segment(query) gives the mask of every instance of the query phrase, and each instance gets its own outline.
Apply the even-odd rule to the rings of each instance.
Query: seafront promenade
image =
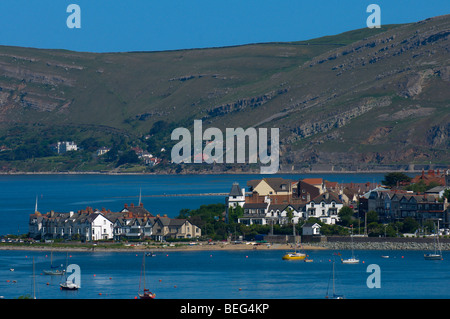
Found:
[[[211,243],[203,242],[198,242],[194,244],[190,243],[162,244],[157,243],[129,244],[125,244],[121,245],[112,243],[86,244],[53,244],[37,243],[33,244],[15,243],[0,243],[0,250],[72,251],[123,252],[142,252],[165,251],[199,251],[242,250],[291,250],[295,247],[291,244],[275,243],[266,243],[246,242],[235,244],[236,243],[218,242]],[[432,238],[412,238],[354,237],[353,248],[356,250],[421,250],[425,251],[434,249],[434,242]],[[306,242],[301,245],[301,249],[306,250],[348,250],[352,248],[350,237],[329,237],[326,241],[316,242]],[[441,251],[450,251],[450,238],[439,238]]]

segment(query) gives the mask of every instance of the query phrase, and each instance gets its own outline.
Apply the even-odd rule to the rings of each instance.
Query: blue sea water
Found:
[[[143,175],[78,175],[56,174],[54,175],[0,175],[0,235],[11,234],[23,234],[28,232],[28,225],[29,215],[33,213],[37,196],[38,204],[38,212],[45,213],[51,210],[58,212],[78,211],[89,206],[95,209],[105,208],[115,212],[122,209],[125,203],[138,203],[140,192],[144,206],[153,214],[166,214],[170,217],[176,217],[182,208],[196,209],[204,204],[221,203],[226,202],[224,196],[191,196],[169,197],[151,197],[156,195],[179,194],[229,193],[233,182],[238,182],[241,187],[245,187],[249,179],[262,179],[262,175]],[[321,177],[330,181],[341,182],[380,182],[385,174],[304,174],[302,175],[271,175],[266,177],[277,176],[294,179],[314,177]]]
[[[285,261],[281,260],[282,251],[266,249],[248,251],[199,251],[158,253],[156,257],[146,257],[146,285],[161,299],[323,299],[331,285],[332,260],[336,259],[336,292],[350,299],[405,299],[450,298],[450,260],[444,253],[444,261],[425,261],[422,251],[357,251],[362,263],[355,265],[342,265],[335,251],[325,250],[315,250],[307,252],[315,262]],[[259,179],[261,175],[163,175],[2,175],[0,179],[0,234],[20,234],[28,232],[28,215],[34,212],[35,198],[38,197],[38,208],[40,212],[80,210],[88,206],[119,211],[125,203],[138,202],[139,191],[146,208],[153,214],[165,214],[174,218],[182,208],[196,209],[202,204],[224,203],[224,196],[149,197],[153,195],[175,194],[225,193],[230,190],[233,182],[239,182],[242,187],[251,179]],[[42,271],[50,266],[50,253],[41,251],[4,251],[0,252],[0,295],[7,299],[33,293],[32,266],[33,256],[35,261],[37,299],[131,299],[136,298],[141,278],[142,253],[122,252],[71,252],[67,263],[79,265],[81,270],[81,289],[77,291],[63,291],[58,288],[62,277],[44,275]],[[311,174],[307,175],[277,175],[288,178],[322,177],[330,181],[345,182],[380,182],[385,174]],[[381,288],[369,288],[366,281],[371,274],[366,268],[373,263],[380,267]],[[66,252],[54,252],[53,257],[54,264],[66,264]],[[341,251],[344,258],[348,252]],[[380,258],[388,254],[391,258]]]
[[[445,256],[443,261],[430,261],[424,260],[422,251],[356,251],[361,263],[354,265],[342,264],[336,251],[326,250],[312,250],[307,252],[312,262],[281,260],[284,251],[261,248],[256,250],[246,251],[187,251],[157,252],[155,257],[144,257],[141,252],[69,252],[68,264],[79,264],[81,272],[81,288],[77,291],[65,291],[58,288],[62,276],[51,276],[43,274],[42,270],[50,268],[50,252],[36,251],[0,251],[0,296],[6,299],[15,298],[25,294],[33,295],[33,256],[35,263],[35,290],[37,299],[133,299],[137,296],[139,285],[143,286],[141,271],[142,262],[145,258],[146,272],[146,287],[156,294],[157,299],[323,299],[331,287],[332,261],[335,260],[335,293],[343,295],[347,299],[450,299],[450,259]],[[373,263],[380,267],[380,288],[369,288],[367,284],[368,277],[373,273],[366,271]],[[66,252],[53,252],[53,264],[66,264]],[[341,251],[343,258],[349,251]],[[390,258],[382,258],[381,255],[389,255]]]

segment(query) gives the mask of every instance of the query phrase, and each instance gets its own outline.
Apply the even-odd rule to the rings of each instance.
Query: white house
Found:
[[[89,223],[89,234],[86,234],[87,236],[86,240],[92,241],[99,240],[105,240],[113,238],[113,223],[108,219],[100,212],[96,211],[95,213],[89,215],[87,219]]]
[[[306,204],[305,219],[308,219],[312,217],[320,219],[323,222],[327,224],[334,224],[339,220],[338,213],[343,206],[342,201],[332,193],[327,192],[318,196]]]
[[[243,207],[245,203],[245,190],[244,188],[240,188],[238,183],[233,183],[232,187],[230,191],[230,192],[226,198],[226,204],[228,208],[231,207],[236,207],[238,206]]]
[[[321,226],[317,223],[305,223],[302,227],[303,236],[315,236],[320,235],[320,230]]]
[[[51,211],[50,213],[43,215],[38,212],[34,214],[30,215],[29,228],[30,237],[37,238],[54,239],[61,238],[70,239],[77,235],[80,239],[88,241],[113,238],[113,225],[112,221],[105,217],[101,211],[91,211],[87,212],[79,212],[59,213]]]
[[[58,154],[60,154],[71,151],[77,151],[78,149],[77,145],[75,142],[71,141],[65,141],[61,142],[57,142],[56,146],[56,150]]]
[[[302,207],[295,207],[290,204],[270,204],[268,210],[266,214],[266,223],[272,222],[276,224],[287,224],[291,222],[297,224],[303,217]],[[292,221],[289,219],[292,218]]]

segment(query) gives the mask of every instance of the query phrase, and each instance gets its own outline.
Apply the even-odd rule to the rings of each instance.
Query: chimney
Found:
[[[138,205],[141,207],[143,207],[143,203],[142,202]]]
[[[126,209],[128,208],[128,204],[125,203],[124,206],[125,210]]]
[[[131,202],[130,207],[134,207],[134,203],[132,203]]]

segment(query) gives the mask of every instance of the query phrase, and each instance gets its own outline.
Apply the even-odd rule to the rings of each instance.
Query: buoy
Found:
[[[109,277],[110,280],[113,278]]]
[[[98,293],[98,295],[102,295],[102,293]]]
[[[49,282],[47,282],[46,285],[49,285]]]
[[[134,299],[137,299],[137,296],[135,296]]]
[[[160,280],[159,278],[159,282],[162,282],[161,278]]]
[[[248,255],[245,257],[248,258]]]
[[[240,289],[239,287],[239,291],[242,291],[241,287]]]
[[[95,277],[96,275],[97,274],[92,275]]]

